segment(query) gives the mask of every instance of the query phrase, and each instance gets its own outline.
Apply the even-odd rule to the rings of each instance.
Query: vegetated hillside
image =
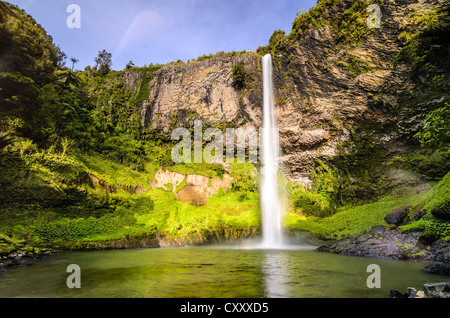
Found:
[[[327,0],[295,19],[291,35],[276,30],[267,47],[260,47],[256,53],[236,52],[204,56],[194,61],[126,68],[123,72],[108,71],[108,54],[98,55],[102,66],[75,73],[64,65],[65,57],[42,27],[21,9],[0,1],[0,88],[0,152],[0,252],[7,254],[15,250],[35,252],[33,247],[58,242],[65,247],[90,246],[91,242],[111,242],[161,238],[206,242],[212,235],[242,237],[256,234],[260,224],[256,171],[252,164],[198,164],[172,165],[170,132],[177,127],[191,128],[195,119],[203,119],[205,127],[260,127],[262,102],[260,58],[267,53],[274,55],[277,113],[280,125],[286,188],[290,195],[288,225],[294,229],[306,229],[322,237],[333,238],[336,233],[359,234],[381,223],[384,215],[400,205],[410,204],[444,219],[448,212],[448,191],[444,190],[425,199],[423,193],[448,173],[449,109],[448,104],[448,45],[444,40],[448,35],[448,4],[440,10],[435,2],[393,1],[379,2],[383,15],[382,29],[367,29],[367,2]],[[156,172],[167,170],[187,175],[197,174],[219,179],[226,174],[234,179],[231,191],[218,191],[204,207],[177,201],[174,191],[195,186],[184,182],[154,188]],[[374,203],[394,190],[394,195]],[[449,234],[442,230],[439,238]]]

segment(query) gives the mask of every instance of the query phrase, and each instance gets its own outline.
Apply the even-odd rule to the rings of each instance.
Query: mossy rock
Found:
[[[388,214],[386,216],[384,219],[385,220],[387,224],[393,224],[397,225],[397,226],[402,224],[405,218],[408,214],[408,209],[409,211],[410,206],[404,206],[394,210]]]
[[[437,218],[443,220],[450,221],[450,198],[448,198],[431,211],[431,214]]]

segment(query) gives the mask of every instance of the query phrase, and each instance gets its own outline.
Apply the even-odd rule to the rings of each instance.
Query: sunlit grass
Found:
[[[125,166],[97,155],[95,157],[84,154],[78,154],[77,157],[89,170],[94,176],[96,175],[100,177],[110,185],[114,185],[128,187],[140,187],[146,189],[150,189],[150,184],[154,179],[155,168],[150,164],[146,165],[146,171],[140,172],[135,171]]]
[[[324,218],[312,217],[306,217],[291,213],[287,219],[287,226],[292,229],[308,231],[314,235],[322,239],[341,239],[363,234],[371,230],[374,226],[383,225],[387,225],[384,218],[387,214],[396,209],[403,206],[414,206],[424,202],[429,193],[422,193],[420,194],[414,194],[404,197],[387,197],[374,203],[343,209],[332,216]]]
[[[152,200],[154,204],[154,210],[148,213],[136,213],[135,216],[138,224],[142,224],[146,226],[156,226],[158,229],[166,232],[172,236],[186,235],[199,232],[210,229],[214,229],[233,228],[238,229],[255,227],[259,226],[259,210],[257,206],[257,195],[244,200],[240,200],[239,194],[232,192],[211,197],[207,206],[194,206],[187,203],[178,201],[174,194],[168,191],[161,189],[153,189],[144,195]]]

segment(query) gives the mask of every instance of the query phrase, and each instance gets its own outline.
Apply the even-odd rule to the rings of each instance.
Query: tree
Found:
[[[71,140],[66,137],[62,137],[64,138],[61,138],[61,142],[62,152],[61,158],[64,158],[65,155],[68,150],[75,142],[74,140]]]
[[[17,7],[6,2],[0,1],[0,113],[0,119],[4,116],[13,114],[17,116],[25,115],[30,113],[30,108],[36,104],[38,93],[38,89],[46,83],[52,78],[54,72],[64,60],[64,54],[58,47],[54,45],[52,39],[46,32],[34,19],[27,15]]]
[[[98,56],[95,59],[95,63],[96,63],[95,67],[99,72],[102,76],[103,76],[109,73],[111,69],[112,61],[112,54],[108,52],[105,50],[99,52]]]
[[[279,42],[283,40],[285,36],[285,31],[281,30],[277,30],[279,31],[274,31],[274,33],[272,35],[269,40],[269,46],[277,46]]]
[[[130,60],[126,66],[125,69],[128,70],[136,66],[135,65],[131,60]]]
[[[64,67],[65,67],[67,57],[66,53],[62,51],[60,47],[57,45],[55,45],[56,50],[57,68],[60,69]]]
[[[67,69],[60,72],[59,73],[59,78],[64,79],[64,83],[66,86],[73,85],[77,87],[79,86],[81,81],[79,77],[72,71]]]
[[[73,57],[70,58],[70,59],[72,63],[72,72],[74,69],[74,65],[79,62],[79,60]]]

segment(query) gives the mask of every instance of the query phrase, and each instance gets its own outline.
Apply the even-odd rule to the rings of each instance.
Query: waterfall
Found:
[[[264,99],[263,114],[263,122],[261,139],[262,153],[261,152],[263,164],[261,174],[260,197],[262,213],[263,233],[263,247],[268,248],[275,248],[282,247],[281,206],[279,195],[278,178],[278,174],[279,166],[278,162],[279,156],[279,145],[278,130],[276,126],[275,111],[273,94],[272,63],[272,56],[269,54],[262,57]]]

